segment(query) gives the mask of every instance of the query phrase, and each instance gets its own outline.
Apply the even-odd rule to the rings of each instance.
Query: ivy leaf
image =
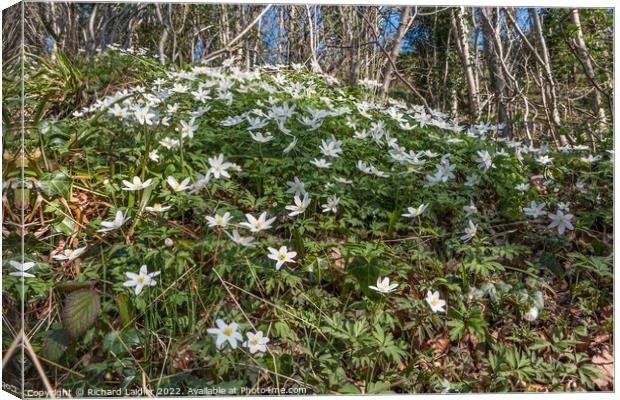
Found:
[[[92,289],[80,289],[69,294],[65,300],[62,315],[62,321],[70,337],[74,339],[82,334],[92,326],[97,319],[100,312],[100,298],[97,292]]]
[[[39,179],[38,184],[41,189],[46,195],[51,196],[55,195],[64,196],[68,194],[70,186],[71,181],[68,175],[61,171],[54,171],[56,172],[46,173],[42,174]]]

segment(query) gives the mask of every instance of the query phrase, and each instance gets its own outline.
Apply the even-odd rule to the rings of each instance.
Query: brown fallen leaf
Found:
[[[600,390],[608,391],[613,389],[614,371],[614,360],[613,355],[608,351],[610,350],[606,347],[602,349],[601,354],[592,357],[592,363],[597,366],[600,372],[604,377],[603,379],[594,379],[594,382]]]
[[[447,337],[440,337],[429,341],[428,343],[435,351],[437,355],[442,354],[446,352],[449,346],[450,342],[449,338]]]

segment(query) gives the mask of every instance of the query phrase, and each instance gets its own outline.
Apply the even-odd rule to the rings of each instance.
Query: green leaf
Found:
[[[132,305],[129,301],[128,295],[123,294],[119,294],[116,299],[119,311],[119,315],[122,323],[124,325],[128,324],[132,319],[134,313],[134,309]]]
[[[39,186],[44,193],[49,196],[57,195],[61,196],[65,196],[68,194],[71,182],[71,180],[68,175],[61,171],[56,171],[49,173],[45,173],[41,175],[38,182]]]
[[[110,351],[118,355],[125,353],[132,348],[140,343],[140,337],[137,331],[133,329],[129,329],[125,331],[113,331],[109,333],[104,337],[103,342],[103,350],[107,352]]]
[[[62,315],[62,321],[69,334],[70,337],[74,339],[81,335],[93,325],[97,319],[100,312],[100,298],[98,293],[92,289],[80,289],[69,294],[65,300]]]
[[[65,235],[69,236],[73,234],[75,229],[75,225],[72,219],[65,217],[63,220],[53,225],[53,230],[58,233],[62,233]]]
[[[356,386],[350,383],[345,385],[338,389],[338,393],[345,394],[361,394],[361,393],[360,389]]]
[[[393,393],[391,392],[393,391],[389,390],[391,386],[389,382],[369,382],[367,385],[367,391],[366,389],[367,394],[389,393]]]
[[[48,359],[54,361],[58,361],[62,356],[65,352],[69,343],[69,338],[67,333],[65,329],[53,329],[44,341],[43,346],[43,355]]]
[[[372,260],[368,261],[361,257],[355,257],[351,264],[347,268],[357,280],[359,283],[361,292],[368,296],[373,296],[376,294],[368,287],[371,285],[375,285],[376,281],[380,274],[380,270],[376,264]]]

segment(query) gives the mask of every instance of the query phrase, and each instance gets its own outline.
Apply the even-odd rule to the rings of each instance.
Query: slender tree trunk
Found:
[[[159,58],[161,64],[165,64],[166,60],[165,49],[165,45],[169,35],[169,25],[166,19],[163,15],[161,10],[160,3],[155,3],[158,18],[162,27],[162,32],[160,36],[158,44]]]
[[[396,61],[400,52],[402,41],[413,21],[414,16],[411,15],[412,11],[412,7],[403,7],[401,9],[399,25],[390,54],[392,60]],[[391,63],[388,63],[384,75],[381,90],[381,95],[385,96],[388,92],[391,81],[391,77],[394,69]]]
[[[595,82],[596,80],[596,75],[590,59],[590,56],[585,42],[580,20],[579,9],[573,9],[571,13],[572,20],[576,28],[576,48],[580,58],[585,73],[589,80]],[[602,132],[606,131],[608,126],[606,113],[601,100],[601,94],[597,87],[593,92],[594,107],[597,114],[597,123],[599,131]]]
[[[496,43],[502,43],[493,36],[498,35],[496,26],[498,25],[499,11],[495,9],[483,7],[481,9],[481,15],[484,20],[483,24],[484,51],[490,76],[493,84],[498,122],[504,126],[504,135],[508,137],[512,137],[512,124],[506,101],[507,97],[505,78],[498,58],[502,50],[497,48]]]
[[[282,63],[283,47],[284,37],[283,33],[284,25],[284,6],[280,6],[278,9],[278,24],[277,47],[277,63]]]
[[[480,106],[478,94],[478,90],[475,78],[469,50],[469,33],[466,25],[464,21],[465,10],[464,7],[460,7],[451,9],[451,20],[454,36],[466,79],[468,88],[468,94],[470,113],[474,120],[478,120],[480,116]]]
[[[534,26],[534,30],[541,52],[542,65],[546,83],[545,88],[550,109],[549,111],[553,128],[557,130],[561,127],[561,121],[558,108],[557,91],[551,68],[549,55],[542,29],[540,18],[535,9],[531,8],[530,11],[530,15]]]

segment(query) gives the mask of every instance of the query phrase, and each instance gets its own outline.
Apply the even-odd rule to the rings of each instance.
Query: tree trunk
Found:
[[[404,37],[412,23],[415,16],[411,17],[412,7],[405,7],[401,9],[399,25],[390,54],[392,60],[396,61],[400,52],[401,44]],[[388,92],[391,81],[391,76],[393,72],[393,67],[390,62],[388,64],[383,78],[383,82],[381,90],[381,95],[385,96]]]
[[[546,45],[546,41],[543,34],[540,19],[535,9],[531,8],[530,11],[530,15],[533,22],[535,34],[541,50],[541,54],[540,58],[543,62],[543,72],[545,75],[545,79],[547,83],[545,86],[546,94],[550,109],[549,111],[553,128],[557,129],[561,127],[561,121],[558,108],[557,95],[557,91],[551,68],[548,50]]]
[[[457,45],[457,49],[459,54],[467,82],[468,90],[468,96],[470,109],[470,113],[474,120],[478,120],[480,116],[480,106],[478,94],[478,90],[475,78],[469,50],[469,33],[466,25],[464,21],[465,10],[464,7],[459,7],[451,10],[451,22],[453,27],[452,31]]]
[[[591,82],[596,82],[596,75],[590,59],[589,53],[585,42],[578,9],[572,9],[572,20],[576,27],[576,48],[580,58],[585,73]],[[608,126],[606,113],[601,100],[601,94],[597,87],[593,92],[593,98],[595,110],[597,114],[597,120],[598,130],[602,132],[606,131]]]
[[[498,123],[504,125],[504,135],[508,137],[512,137],[512,125],[506,101],[507,100],[505,77],[498,58],[501,50],[497,49],[496,43],[502,43],[493,37],[497,34],[496,27],[498,22],[499,14],[497,9],[487,8],[483,7],[481,10],[481,15],[484,20],[483,24],[484,51],[494,90]]]

